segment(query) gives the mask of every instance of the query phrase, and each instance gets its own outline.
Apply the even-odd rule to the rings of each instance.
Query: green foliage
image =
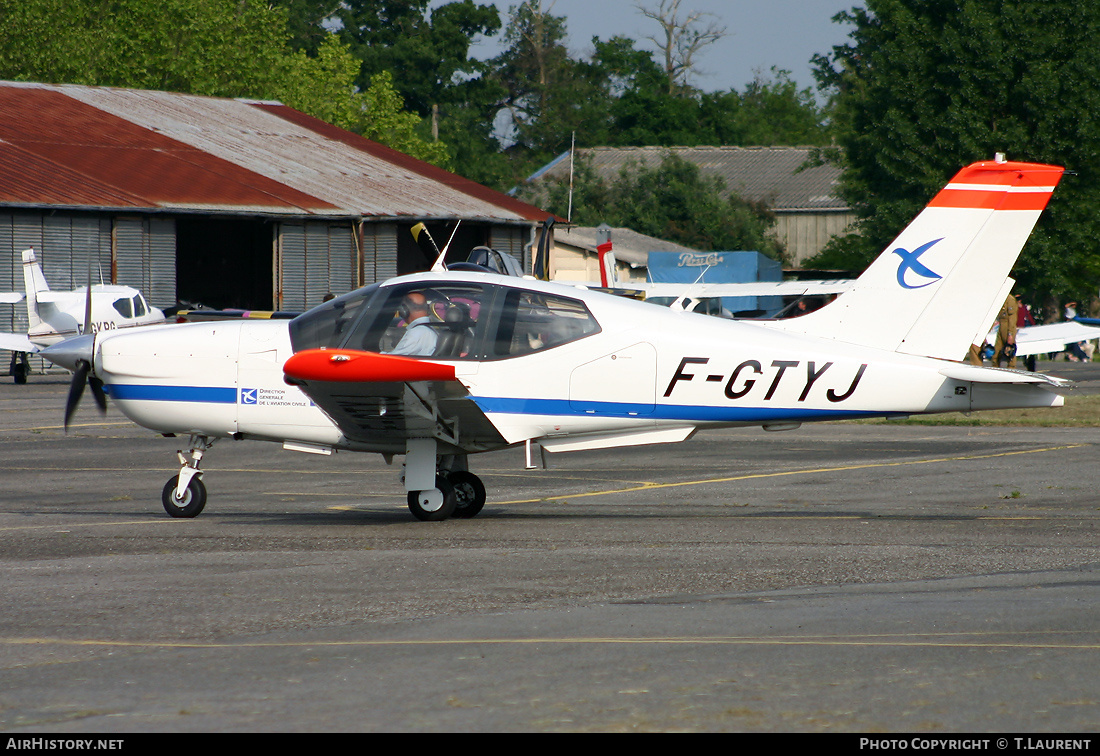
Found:
[[[734,194],[724,199],[722,182],[716,177],[704,178],[697,166],[669,152],[655,168],[633,165],[623,170],[617,180],[608,184],[599,179],[588,162],[581,160],[575,171],[572,221],[579,225],[596,225],[606,223],[612,226],[627,227],[641,233],[675,242],[700,250],[757,250],[777,260],[783,260],[783,250],[769,230],[776,219],[765,208],[746,201]],[[551,211],[564,217],[568,211],[568,185],[561,183],[550,186],[547,205]]]
[[[259,3],[227,0],[0,0],[0,76],[12,79],[130,87],[224,96],[264,96],[277,76],[284,53],[285,18]]]
[[[470,57],[470,49],[477,37],[495,35],[501,24],[498,11],[491,4],[478,4],[470,0],[455,0],[428,10],[429,0],[348,0],[338,4],[334,16],[340,23],[340,35],[361,65],[356,82],[364,90],[381,71],[401,72],[397,87],[406,104],[423,117],[430,116],[433,107],[443,103],[461,101],[454,95],[462,90],[461,81],[483,73],[486,66]]]
[[[1095,43],[1100,27],[1100,0],[866,0],[866,6],[836,15],[835,21],[854,25],[850,42],[815,60],[819,81],[835,91],[832,114],[845,169],[841,191],[861,216],[860,236],[835,242],[825,254],[846,259],[849,267],[861,268],[886,245],[961,166],[1005,152],[1009,159],[1062,164],[1080,175],[1064,179],[1013,273],[1027,299],[1038,304],[1052,298],[1084,299],[1094,294],[1100,281],[1100,230],[1094,210],[1100,200],[1100,124],[1100,50]]]

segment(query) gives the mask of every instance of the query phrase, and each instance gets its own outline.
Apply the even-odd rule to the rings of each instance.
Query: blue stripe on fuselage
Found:
[[[853,410],[830,410],[795,408],[746,407],[694,405],[657,405],[567,400],[489,397],[470,397],[484,413],[563,416],[592,416],[633,418],[644,417],[665,420],[756,423],[770,421],[839,419],[899,414]]]
[[[727,407],[700,405],[665,405],[502,397],[470,397],[484,413],[556,416],[591,416],[636,419],[643,417],[658,420],[676,420],[700,422],[739,422],[754,423],[771,421],[840,419],[898,414],[880,412],[791,408],[747,407]],[[237,404],[237,388],[154,385],[113,384],[105,387],[110,397],[119,400],[131,400]]]
[[[233,404],[237,402],[237,388],[221,387],[173,386],[163,385],[111,384],[105,387],[109,396],[118,400],[131,400]]]

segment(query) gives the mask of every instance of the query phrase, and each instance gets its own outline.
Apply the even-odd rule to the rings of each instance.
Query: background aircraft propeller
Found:
[[[88,344],[87,355],[80,354],[72,365],[73,375],[66,402],[64,418],[64,426],[66,430],[83,394],[85,385],[90,385],[97,405],[101,413],[105,413],[107,407],[106,394],[103,387],[103,382],[92,373],[92,361],[94,353],[94,335],[92,335],[92,297],[91,272],[89,263],[83,328],[81,336],[76,338]]]

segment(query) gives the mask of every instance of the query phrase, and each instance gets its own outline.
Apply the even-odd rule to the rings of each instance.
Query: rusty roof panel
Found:
[[[278,104],[138,90],[66,86],[57,89],[77,100],[178,141],[351,212],[368,216],[475,218],[506,220],[541,220],[546,213],[444,171],[430,167],[387,149],[369,149],[369,142],[339,131],[343,138],[334,138],[333,128]]]
[[[48,159],[9,143],[0,141],[0,205],[123,208],[145,208],[148,203],[142,198],[117,189]]]
[[[61,92],[46,88],[0,86],[0,138],[55,164],[63,165],[120,193],[141,198],[146,206],[155,208],[192,207],[196,205],[233,206],[271,212],[334,211],[335,206],[318,199],[167,136],[74,99]],[[3,175],[0,182],[12,181],[11,174]],[[109,206],[109,202],[90,202],[95,206]]]

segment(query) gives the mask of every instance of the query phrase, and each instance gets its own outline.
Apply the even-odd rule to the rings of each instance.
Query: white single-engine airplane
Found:
[[[22,252],[25,293],[0,293],[0,302],[14,304],[26,298],[29,332],[25,335],[0,333],[0,349],[11,350],[13,354],[11,371],[17,383],[25,383],[28,366],[25,354],[38,352],[43,348],[84,333],[88,323],[91,331],[114,330],[163,323],[166,318],[161,310],[147,305],[140,291],[129,286],[102,284],[83,287],[70,291],[51,291],[32,248]]]
[[[537,442],[548,453],[684,440],[700,429],[741,426],[787,431],[805,422],[1017,407],[1061,406],[1064,398],[1053,390],[1070,382],[1044,375],[961,364],[974,335],[985,332],[1011,285],[1008,273],[1063,173],[1062,167],[998,160],[971,165],[959,172],[858,280],[834,302],[801,318],[763,322],[726,320],[656,306],[583,288],[467,270],[409,274],[345,294],[291,320],[199,323],[85,335],[44,350],[44,356],[75,371],[73,391],[78,399],[86,379],[101,381],[112,400],[135,423],[158,432],[190,436],[189,453],[179,452],[181,470],[164,485],[161,501],[171,516],[195,517],[207,501],[199,463],[215,439],[229,438],[282,442],[286,449],[322,453],[350,450],[405,456],[404,484],[411,513],[422,521],[475,516],[485,503],[485,486],[468,468],[468,455]]]

